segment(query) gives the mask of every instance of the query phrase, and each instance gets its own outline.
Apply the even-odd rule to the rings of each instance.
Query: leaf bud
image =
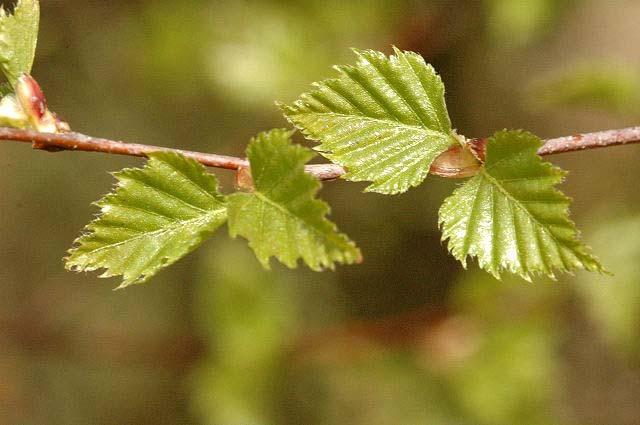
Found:
[[[48,109],[45,96],[36,80],[28,74],[22,74],[16,82],[15,87],[16,97],[19,103],[27,117],[30,124],[35,130],[48,133],[55,133],[59,131],[68,131],[68,124],[61,121]]]

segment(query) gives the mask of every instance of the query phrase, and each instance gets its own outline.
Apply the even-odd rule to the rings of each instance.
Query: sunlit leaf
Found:
[[[428,174],[431,163],[438,155],[458,141],[453,132],[444,99],[444,86],[439,76],[418,54],[395,49],[395,55],[389,56],[373,51],[356,51],[359,60],[355,66],[338,66],[339,77],[316,83],[314,91],[304,94],[290,106],[280,105],[288,119],[310,138],[322,142],[316,149],[332,161],[346,167],[348,172],[344,178],[354,181],[370,181],[374,182],[365,190],[388,194],[400,193],[420,184]]]
[[[603,268],[587,247],[579,241],[575,224],[569,219],[568,210],[570,199],[553,187],[564,179],[565,172],[542,160],[536,153],[543,141],[530,133],[519,131],[501,131],[488,140],[485,165],[478,174],[459,188],[444,203],[440,210],[440,222],[443,232],[443,240],[448,239],[449,248],[453,255],[466,266],[466,256],[478,257],[479,266],[499,278],[503,270],[518,274],[529,281],[534,274],[554,275],[554,271],[569,271],[580,269],[604,272]]]
[[[87,233],[77,240],[67,259],[67,268],[77,271],[105,270],[101,277],[123,276],[121,287],[143,283],[161,269],[175,262],[196,248],[220,226],[226,221],[227,211],[224,198],[218,191],[217,180],[215,176],[206,172],[203,165],[175,153],[159,152],[151,154],[147,165],[141,169],[126,169],[114,174],[118,182],[115,191],[96,203],[101,209],[101,215],[86,227]]]
[[[229,225],[231,236],[244,236],[264,267],[269,267],[269,259],[272,255],[289,267],[296,267],[299,257],[313,270],[333,268],[335,263],[353,263],[360,260],[360,252],[346,235],[337,232],[336,226],[325,218],[330,209],[326,203],[314,197],[321,185],[315,178],[304,172],[304,165],[315,155],[304,147],[291,144],[290,132],[285,130],[274,130],[261,134],[251,141],[247,151],[255,187],[251,193],[236,193],[229,196]]]
[[[13,14],[8,13],[4,8],[0,6],[0,67],[7,78],[12,85],[16,82],[17,78],[23,73],[30,73],[33,64],[37,40],[40,8],[38,0],[18,0]]]

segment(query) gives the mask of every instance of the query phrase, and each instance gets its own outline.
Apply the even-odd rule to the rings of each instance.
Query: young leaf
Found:
[[[9,13],[0,5],[0,67],[12,86],[14,85],[20,75],[24,73],[30,73],[33,63],[36,49],[40,9],[38,0],[18,0],[13,15]]]
[[[196,248],[226,221],[227,213],[225,199],[218,191],[217,179],[214,175],[207,173],[203,166],[195,161],[174,153],[158,152],[149,155],[150,159],[143,169],[126,169],[114,174],[117,180],[116,190],[95,204],[101,208],[101,215],[86,227],[88,233],[78,238],[66,261],[67,268],[77,271],[105,270],[101,277],[124,276],[120,288],[144,282],[161,269],[175,262]]]
[[[334,268],[334,263],[353,263],[361,260],[360,250],[343,234],[337,232],[336,226],[325,217],[329,212],[328,204],[314,197],[321,185],[315,178],[305,173],[304,166],[314,155],[302,146],[291,144],[291,132],[284,130],[273,130],[261,134],[252,140],[247,150],[255,189],[249,193],[235,193],[228,197],[229,227],[232,238],[238,235],[248,238],[249,244],[264,267],[269,268],[269,257],[274,256],[290,268],[296,268],[299,257],[312,269],[318,271],[324,268]]]
[[[377,51],[355,51],[358,57],[357,66],[340,66],[336,68],[340,75],[337,79],[330,79],[315,84],[315,90],[302,96],[290,106],[280,105],[287,118],[310,138],[322,142],[316,149],[330,160],[347,168],[346,179],[354,181],[370,181],[374,182],[365,190],[387,194],[406,192],[410,187],[419,185],[427,175],[431,164],[438,155],[457,142],[451,126],[444,98],[444,85],[432,67],[426,64],[420,55],[410,52],[403,52],[394,48],[395,54],[388,57]]]
[[[536,153],[543,142],[532,134],[520,131],[501,131],[488,140],[485,165],[478,174],[455,191],[444,203],[439,212],[439,221],[443,231],[443,240],[449,239],[448,245],[451,252],[466,268],[466,256],[477,256],[480,267],[498,278],[503,269],[518,274],[528,281],[534,274],[544,274],[554,278],[554,270],[566,272],[579,268],[594,271],[604,272],[602,265],[579,240],[575,225],[568,217],[569,198],[553,187],[564,179],[565,172],[542,160]]]

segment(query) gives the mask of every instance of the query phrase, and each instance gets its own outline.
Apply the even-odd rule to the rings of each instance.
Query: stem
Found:
[[[610,130],[583,134],[579,134],[547,140],[538,152],[539,155],[547,155],[591,149],[602,148],[611,146],[640,143],[640,127],[630,127],[625,129]]]
[[[193,159],[206,166],[234,170],[249,166],[247,159],[215,154],[198,152],[148,145],[128,143],[100,138],[96,138],[73,132],[59,133],[41,133],[37,131],[0,127],[0,141],[10,141],[32,143],[32,148],[54,152],[67,150],[76,151],[97,152],[121,155],[144,157],[153,152],[163,151],[176,152]],[[635,143],[640,143],[640,127],[629,127],[629,128],[574,135],[546,140],[538,152],[539,155],[547,155]],[[306,171],[321,180],[333,180],[343,176],[346,172],[343,167],[333,164],[315,164],[306,166]],[[459,170],[442,168],[436,159],[430,170],[431,174],[452,178],[465,177],[469,175],[468,170],[464,169]],[[479,158],[483,159],[486,139],[473,139],[472,148]]]
[[[96,138],[73,132],[57,133],[42,133],[35,131],[0,127],[0,140],[31,143],[33,148],[53,152],[68,150],[73,151],[98,152],[111,154],[144,157],[153,152],[163,151],[176,152],[193,159],[206,166],[235,170],[242,166],[248,166],[246,159],[215,154],[195,152],[149,145],[129,143],[100,138]]]

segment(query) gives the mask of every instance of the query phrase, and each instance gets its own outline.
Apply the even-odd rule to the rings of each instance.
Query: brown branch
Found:
[[[358,319],[301,336],[289,346],[289,359],[296,364],[318,363],[347,364],[377,355],[380,349],[395,350],[409,350],[416,356],[416,360],[425,362],[431,368],[447,367],[456,364],[475,353],[484,332],[483,326],[478,324],[474,317],[440,308],[425,307],[418,310],[410,311],[379,318]]]
[[[121,363],[129,366],[136,364],[178,370],[184,370],[190,367],[206,353],[206,347],[203,341],[195,335],[181,335],[139,338],[117,329],[101,328],[90,331],[83,328],[69,329],[55,325],[40,312],[30,312],[16,316],[0,315],[0,340],[4,345],[13,345],[31,354],[38,355],[48,354],[71,359],[75,362],[86,361],[104,361],[111,365]]]
[[[578,134],[570,136],[551,139],[547,140],[538,153],[540,155],[547,155],[578,151],[583,150],[601,148],[612,146],[636,143],[640,143],[640,127],[630,127],[622,129],[611,130],[582,134]]]
[[[240,158],[214,154],[195,152],[149,145],[137,144],[92,137],[73,132],[59,133],[42,133],[35,131],[0,127],[0,140],[32,143],[32,148],[54,152],[67,150],[72,151],[98,152],[111,154],[144,157],[153,152],[164,151],[177,152],[195,160],[206,166],[235,170],[242,166],[248,166],[248,162]]]
[[[181,150],[149,145],[137,144],[92,137],[73,132],[59,133],[41,133],[37,131],[0,127],[0,141],[10,141],[32,143],[32,148],[54,152],[67,150],[74,151],[98,152],[122,155],[144,157],[153,152],[164,151],[177,152],[195,160],[206,166],[235,170],[249,165],[246,159],[222,155]],[[547,155],[635,143],[640,143],[640,127],[630,127],[628,128],[575,135],[547,140],[538,152],[539,155]],[[343,167],[333,164],[315,164],[306,166],[306,171],[321,180],[334,180],[347,173]],[[468,177],[473,171],[468,168],[459,168],[443,165],[451,163],[450,158],[446,161],[435,160],[429,173],[450,178]],[[486,139],[473,139],[470,144],[478,157],[483,159]],[[441,158],[454,156],[460,147],[454,147],[442,154]]]

